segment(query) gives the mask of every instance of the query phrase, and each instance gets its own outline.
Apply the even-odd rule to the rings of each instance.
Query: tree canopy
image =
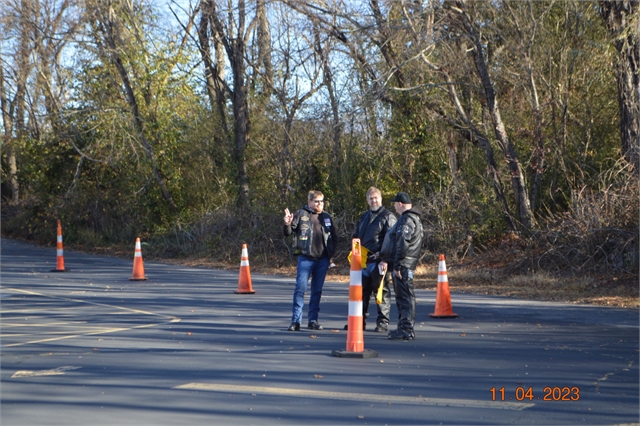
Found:
[[[583,236],[602,229],[613,230],[584,252],[590,258],[622,232],[630,234],[601,257],[600,267],[637,268],[640,76],[639,5],[632,1],[499,1],[313,0],[306,2],[283,0],[171,1],[163,5],[147,0],[6,0],[0,14],[0,98],[2,110],[2,187],[3,233],[46,241],[58,217],[69,223],[66,240],[97,246],[133,241],[136,236],[148,236],[174,255],[198,248],[225,258],[227,243],[241,240],[258,242],[267,257],[288,252],[278,230],[283,208],[304,205],[308,189],[322,190],[344,236],[349,236],[357,216],[366,206],[364,193],[372,185],[381,189],[386,200],[400,190],[409,192],[425,213],[426,252],[447,249],[462,256],[471,240],[483,245],[508,230],[535,238],[558,230],[558,224],[574,221]]]

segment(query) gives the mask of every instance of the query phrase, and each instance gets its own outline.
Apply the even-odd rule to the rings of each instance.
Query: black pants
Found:
[[[376,265],[376,267],[371,277],[362,276],[362,294],[363,319],[366,323],[366,319],[369,313],[369,307],[372,295],[375,303],[375,299],[380,283],[383,278],[380,274]],[[389,317],[391,305],[391,283],[392,285],[391,271],[387,271],[384,277],[382,300],[381,304],[377,305],[377,314],[376,325],[387,327],[389,323]]]
[[[394,273],[393,278],[394,291],[396,298],[396,304],[398,312],[398,324],[397,329],[408,335],[414,336],[414,330],[416,307],[413,278],[414,271],[402,267],[400,271],[403,278],[398,278]]]

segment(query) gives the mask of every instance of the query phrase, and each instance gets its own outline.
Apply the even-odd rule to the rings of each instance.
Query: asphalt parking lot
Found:
[[[345,350],[348,307],[348,283],[325,282],[319,319],[325,330],[289,332],[293,279],[252,274],[253,294],[237,294],[238,272],[144,262],[148,281],[131,281],[132,261],[64,250],[67,272],[55,273],[56,250],[2,238],[0,304],[1,323],[0,424],[8,425],[347,424],[625,424],[639,423],[639,311],[451,293],[456,319],[431,319],[435,301],[434,291],[417,290],[416,341],[389,341],[385,334],[365,330],[365,349],[377,352],[377,357],[356,359],[331,356],[334,350]]]

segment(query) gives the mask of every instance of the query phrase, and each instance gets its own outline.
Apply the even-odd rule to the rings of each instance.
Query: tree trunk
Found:
[[[18,167],[16,151],[19,143],[25,140],[27,133],[25,116],[27,112],[26,102],[28,77],[31,73],[33,66],[29,59],[32,52],[32,48],[29,42],[31,34],[31,24],[28,17],[32,15],[29,3],[22,2],[13,6],[21,11],[16,22],[17,31],[20,35],[18,40],[19,48],[16,59],[17,69],[14,78],[16,89],[13,101],[6,99],[4,66],[0,64],[2,92],[2,107],[6,149],[9,168],[9,185],[11,189],[11,200],[16,203],[19,199],[20,185],[17,175]]]
[[[202,3],[202,11],[200,23],[198,27],[199,48],[204,65],[205,71],[205,85],[212,109],[218,111],[223,129],[226,135],[228,134],[228,128],[226,118],[226,108],[223,84],[220,82],[224,81],[224,64],[219,56],[222,46],[215,46],[215,59],[211,51],[211,47],[209,41],[209,24],[213,10],[211,0],[207,0]]]
[[[526,188],[524,176],[516,151],[507,133],[503,122],[490,75],[484,58],[482,41],[474,26],[473,22],[467,12],[465,1],[457,0],[458,14],[463,29],[473,44],[472,53],[477,71],[481,81],[488,110],[492,120],[497,141],[505,157],[510,171],[513,190],[516,199],[520,223],[527,231],[532,227],[533,216],[529,199]]]
[[[636,171],[640,170],[640,38],[639,24],[640,5],[637,1],[626,0],[622,1],[600,1],[601,14],[618,54],[614,67],[614,71],[617,83],[620,118],[620,132],[622,152],[623,156],[634,166]]]
[[[244,49],[236,47],[234,55],[235,59],[232,66],[233,70],[234,85],[233,96],[233,108],[235,120],[235,145],[234,158],[237,165],[238,201],[238,205],[242,211],[248,211],[251,205],[250,200],[250,184],[247,172],[246,147],[249,142],[249,138],[250,124],[246,89],[245,83]]]
[[[449,75],[445,70],[441,69],[440,72],[443,76],[447,84],[449,96],[461,123],[449,116],[443,109],[436,106],[427,104],[431,110],[436,112],[465,139],[472,143],[474,146],[478,146],[483,150],[487,167],[487,173],[492,184],[496,198],[501,203],[503,216],[510,230],[516,231],[516,227],[505,194],[496,162],[493,148],[489,140],[474,124],[463,107],[456,90],[456,86]]]
[[[16,154],[13,145],[14,140],[13,135],[12,106],[11,108],[6,97],[4,73],[4,66],[2,62],[0,62],[0,106],[2,110],[2,116],[4,131],[4,145],[7,156],[8,164],[9,168],[8,173],[9,186],[11,192],[10,201],[15,204],[19,198],[19,184],[17,178],[17,167]]]
[[[267,96],[271,93],[273,86],[274,72],[271,57],[271,34],[267,17],[265,0],[257,0],[256,7],[256,13],[257,27],[259,64],[264,67],[264,79],[265,83],[263,89],[263,94]]]
[[[221,12],[217,10],[215,2],[211,2],[211,23],[218,39],[223,45],[231,66],[233,82],[232,101],[235,126],[235,145],[233,151],[233,158],[237,168],[236,180],[238,188],[238,195],[237,204],[242,212],[248,212],[251,206],[250,197],[250,183],[247,171],[246,147],[249,143],[250,121],[246,83],[246,72],[245,57],[246,45],[245,32],[246,6],[244,0],[239,0],[234,14],[229,14],[229,21],[226,29],[220,17]],[[237,22],[230,22],[235,15]],[[228,32],[234,29],[234,35]]]
[[[377,0],[370,0],[370,4],[376,23],[377,30],[381,37],[379,38],[373,38],[372,41],[377,45],[390,69],[394,75],[399,87],[407,87],[407,80],[404,75],[404,73],[398,62],[398,58],[392,43],[392,32],[389,26],[389,20],[384,17],[381,11]]]
[[[226,103],[227,99],[224,78],[224,47],[217,36],[217,34],[213,28],[210,29],[210,23],[213,27],[212,14],[215,13],[214,4],[211,0],[206,0],[202,2],[201,17],[198,29],[199,48],[204,65],[205,79],[205,86],[209,99],[212,111],[217,113],[221,128],[222,134],[214,134],[213,139],[218,147],[222,147],[222,151],[229,153],[233,151],[233,142],[231,138],[227,117],[227,108]],[[214,163],[220,167],[224,163],[224,157],[217,148],[211,155]],[[209,36],[213,37],[214,45],[214,51],[212,54]]]
[[[233,106],[235,121],[235,158],[238,170],[237,177],[239,194],[238,205],[242,211],[248,212],[251,206],[249,177],[247,173],[246,147],[249,143],[250,121],[249,116],[246,83],[246,77],[245,54],[246,47],[243,35],[245,27],[245,0],[240,0],[238,6],[238,33],[235,38],[233,51],[231,53],[231,63],[233,74],[234,87],[233,92]]]
[[[533,182],[530,192],[530,205],[533,213],[536,207],[537,197],[542,184],[542,176],[544,169],[545,154],[544,139],[542,116],[536,81],[534,77],[532,54],[532,46],[537,33],[533,32],[526,37],[520,24],[519,19],[508,1],[505,5],[509,11],[516,29],[519,41],[519,48],[527,74],[528,82],[531,92],[531,98],[532,110],[534,121],[534,143],[535,147],[532,154],[532,166],[534,171]],[[531,0],[527,4],[529,11],[532,15],[531,19],[535,21],[533,17]]]

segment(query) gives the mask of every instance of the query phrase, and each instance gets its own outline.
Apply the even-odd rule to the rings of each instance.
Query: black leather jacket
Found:
[[[368,210],[361,215],[354,231],[353,238],[359,238],[363,247],[368,249],[371,255],[379,252],[388,232],[397,221],[396,217],[388,210],[382,206],[376,211]]]
[[[380,256],[381,260],[385,262],[389,265],[389,269],[392,269],[395,256],[395,245],[396,233],[397,221],[387,233],[383,242],[380,252]]]
[[[313,253],[313,239],[318,237],[314,233],[311,224],[311,214],[317,214],[306,205],[294,214],[291,225],[283,224],[283,235],[288,236],[294,233],[294,254],[299,255],[300,254],[314,258],[318,258],[322,257],[324,253]],[[337,234],[331,216],[325,212],[321,212],[318,217],[322,231],[322,235],[320,236],[323,240],[324,249],[326,249],[326,254],[330,259],[335,252],[338,243]]]
[[[421,219],[421,212],[416,208],[412,208],[404,211],[398,220],[396,227],[395,242],[395,254],[393,262],[393,268],[398,271],[403,267],[409,269],[414,270],[417,265],[421,250],[423,237],[423,229]]]

